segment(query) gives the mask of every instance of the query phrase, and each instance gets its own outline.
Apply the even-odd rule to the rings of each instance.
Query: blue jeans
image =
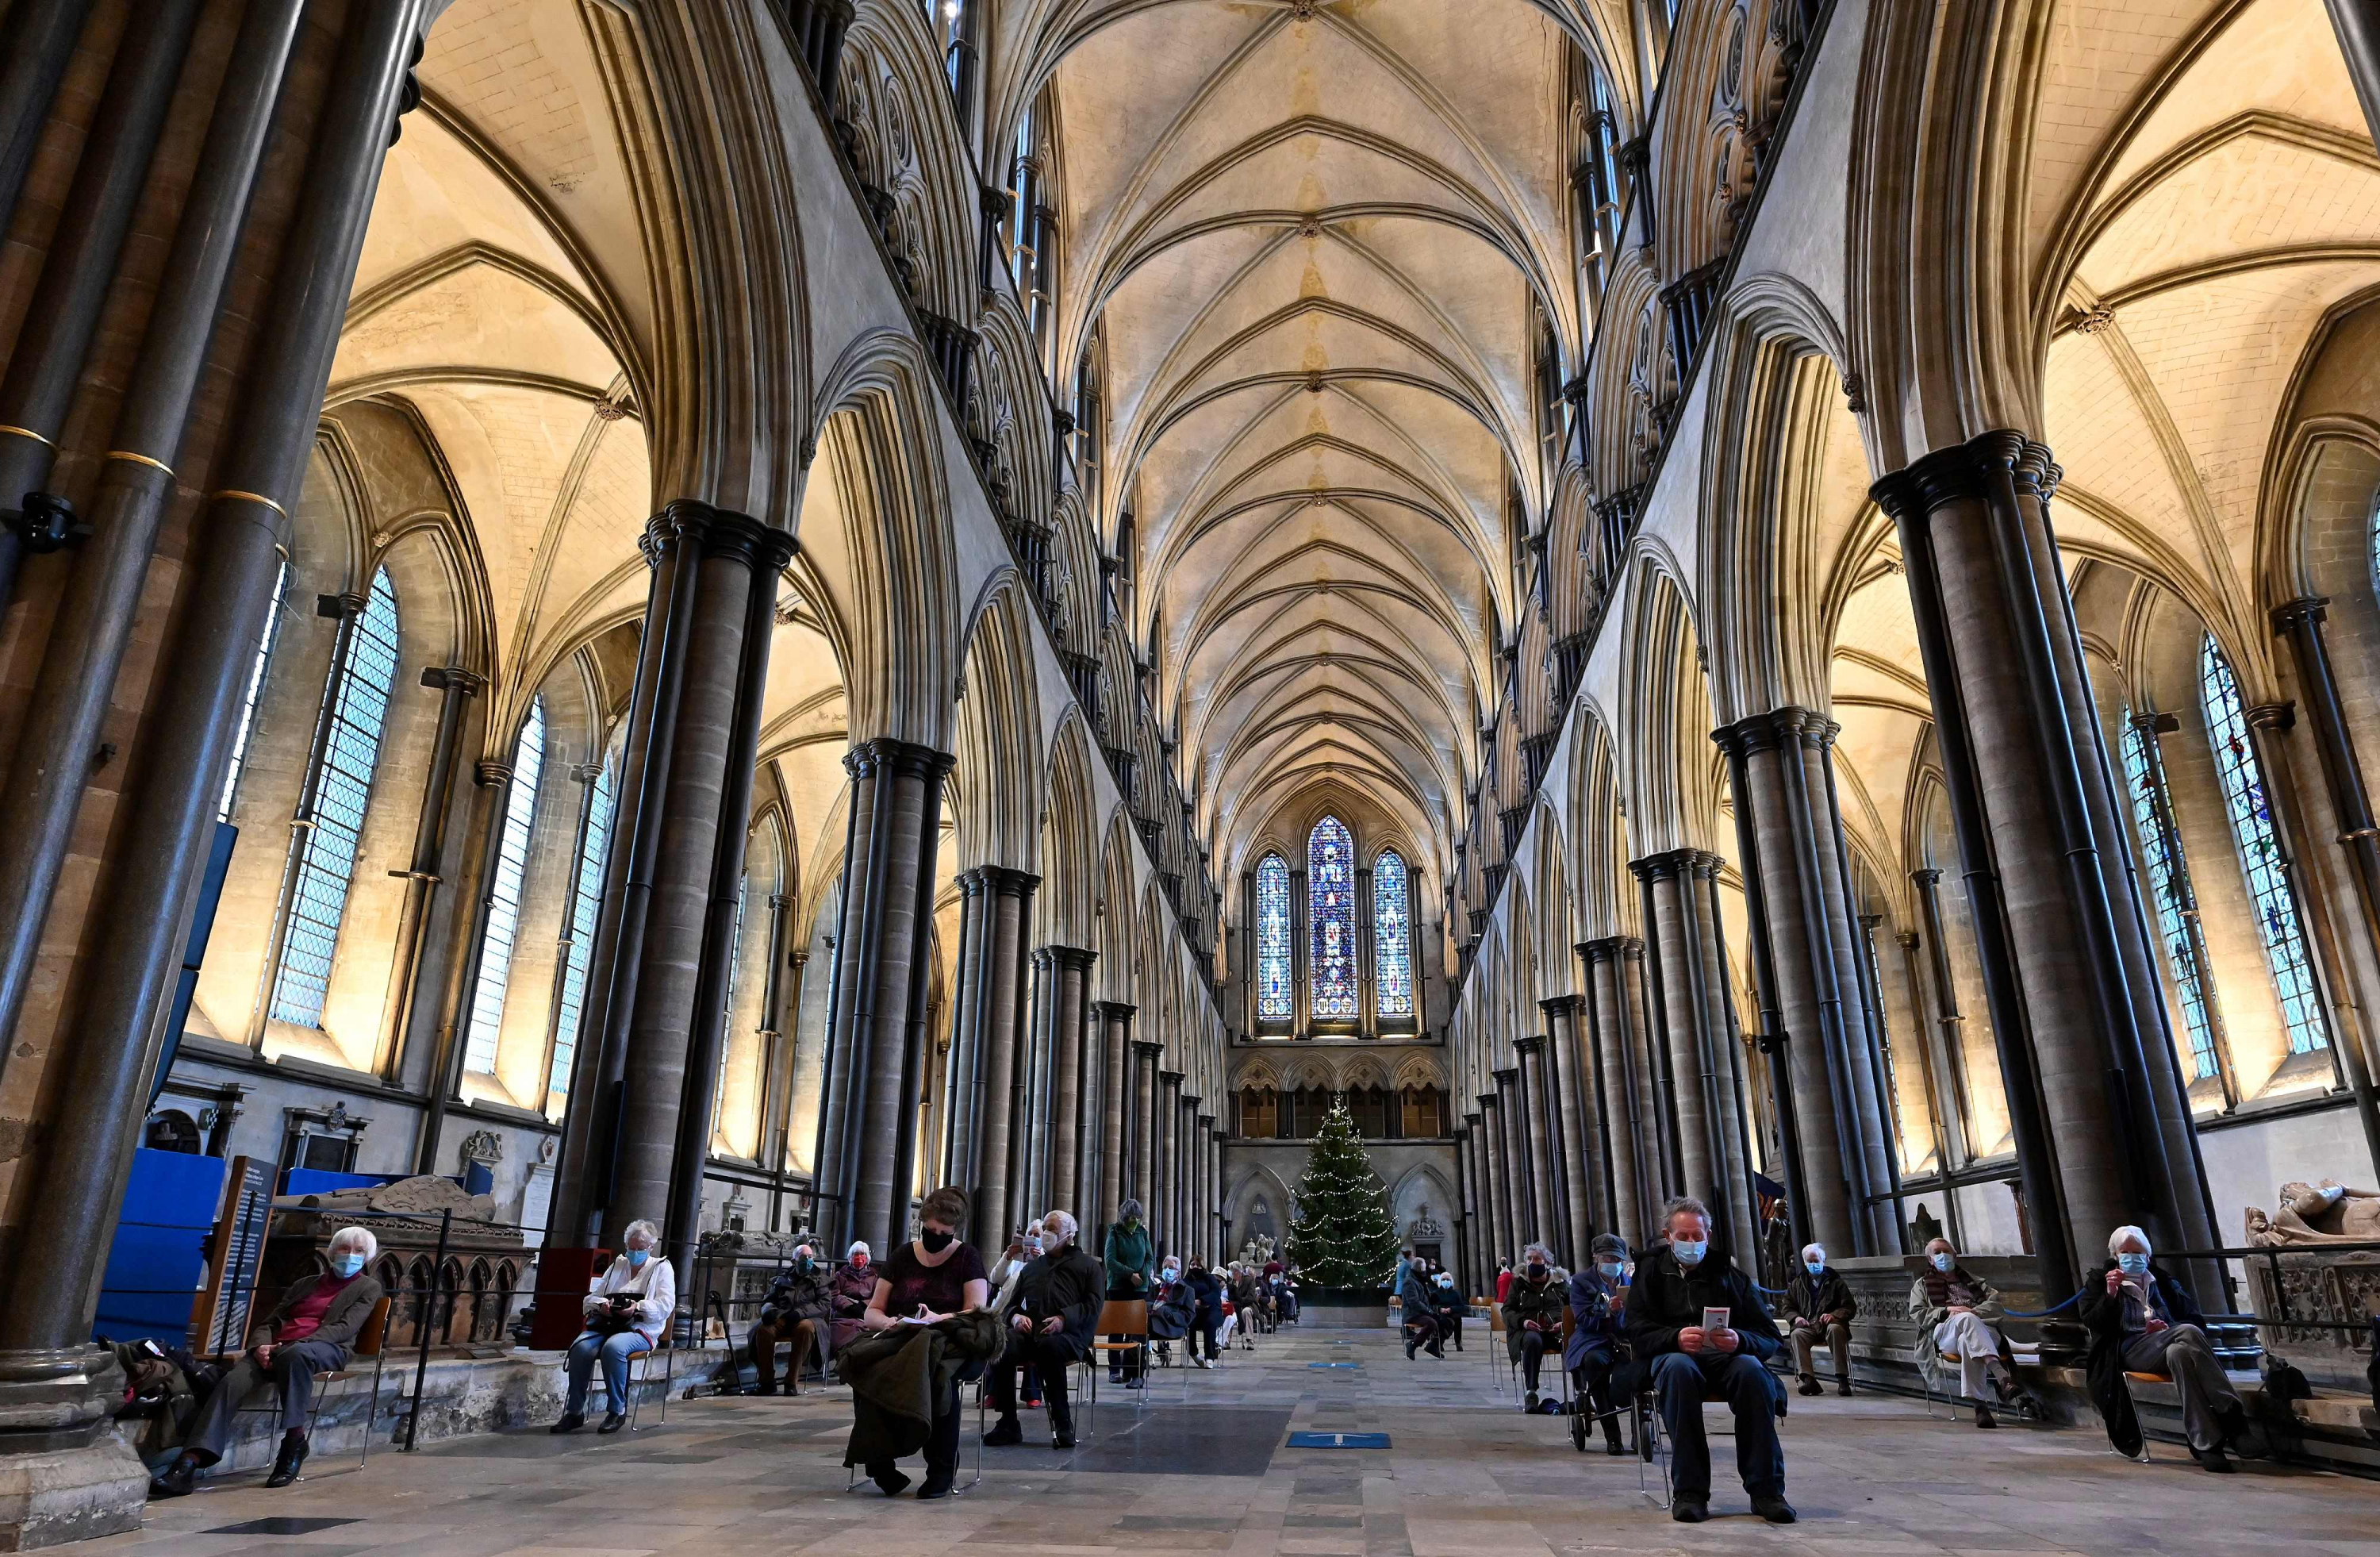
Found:
[[[636,1331],[625,1331],[605,1336],[590,1331],[582,1332],[570,1346],[567,1358],[568,1382],[566,1411],[573,1416],[582,1414],[591,1378],[600,1355],[609,1395],[609,1411],[625,1415],[628,1402],[630,1356],[650,1350],[650,1344]]]
[[[1734,1417],[1738,1471],[1745,1490],[1753,1495],[1783,1495],[1784,1461],[1776,1428],[1774,1386],[1765,1366],[1743,1353],[1704,1357],[1669,1352],[1653,1358],[1648,1378],[1672,1444],[1672,1494],[1706,1502],[1710,1491],[1710,1463],[1701,1408],[1706,1400],[1725,1399]]]

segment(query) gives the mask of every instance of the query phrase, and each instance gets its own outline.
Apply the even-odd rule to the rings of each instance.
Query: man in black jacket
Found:
[[[2185,1434],[2192,1457],[2206,1471],[2224,1475],[2233,1468],[2225,1453],[2244,1439],[2249,1425],[2244,1407],[2205,1335],[2204,1313],[2176,1274],[2152,1262],[2148,1235],[2137,1226],[2123,1226],[2110,1235],[2108,1261],[2082,1283],[2079,1318],[2094,1338],[2086,1361],[2086,1382],[2115,1445],[2129,1457],[2139,1451],[2140,1434],[2124,1375],[2127,1370],[2166,1374],[2180,1394]]]
[[[822,1348],[826,1338],[829,1296],[826,1275],[809,1245],[804,1244],[795,1249],[795,1264],[776,1275],[763,1301],[759,1316],[749,1332],[749,1348],[757,1377],[757,1393],[765,1397],[775,1393],[775,1351],[780,1341],[791,1341],[793,1352],[787,1376],[786,1393],[799,1397],[801,1378],[815,1346]]]
[[[1011,1445],[1023,1441],[1016,1412],[1015,1381],[1018,1368],[1030,1362],[1037,1369],[1050,1415],[1054,1449],[1075,1447],[1068,1388],[1068,1368],[1087,1355],[1107,1290],[1102,1265],[1078,1247],[1078,1222],[1064,1210],[1052,1210],[1043,1218],[1043,1253],[1026,1267],[1002,1316],[1009,1332],[1006,1352],[987,1375],[987,1399],[1001,1419],[983,1438],[987,1446]]]
[[[1815,1242],[1802,1248],[1802,1272],[1791,1279],[1779,1312],[1789,1320],[1801,1394],[1811,1397],[1823,1393],[1815,1373],[1814,1353],[1822,1339],[1830,1350],[1840,1395],[1852,1394],[1849,1371],[1850,1321],[1857,1313],[1857,1302],[1840,1273],[1828,1265],[1825,1247]]]
[[[1756,1514],[1771,1523],[1792,1523],[1797,1514],[1784,1498],[1784,1462],[1774,1418],[1783,1395],[1763,1364],[1781,1348],[1773,1322],[1749,1279],[1724,1258],[1712,1258],[1709,1245],[1711,1216],[1701,1201],[1688,1198],[1670,1201],[1662,1222],[1669,1242],[1641,1259],[1625,1307],[1626,1330],[1637,1360],[1645,1365],[1672,1445],[1672,1518],[1696,1524],[1708,1518],[1710,1464],[1701,1409],[1707,1399],[1726,1399],[1734,1416],[1739,1473]],[[1725,1308],[1729,1321],[1722,1327],[1705,1327],[1705,1311]]]

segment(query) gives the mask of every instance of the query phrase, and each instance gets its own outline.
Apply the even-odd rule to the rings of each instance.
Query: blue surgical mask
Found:
[[[1825,1267],[1824,1261],[1814,1261],[1804,1260],[1804,1268],[1811,1276],[1815,1277],[1823,1273]]]
[[[1929,1256],[1930,1262],[1936,1271],[1947,1273],[1953,1270],[1955,1263],[1954,1257],[1947,1253],[1936,1253]]]
[[[353,1277],[361,1271],[365,1263],[364,1257],[359,1252],[332,1257],[331,1262],[332,1269],[334,1274],[343,1279]]]
[[[2116,1256],[2117,1264],[2125,1274],[2135,1276],[2144,1275],[2148,1272],[2149,1258],[2145,1253],[2120,1253]]]
[[[1624,1272],[1624,1263],[1615,1262],[1599,1262],[1597,1269],[1600,1274],[1608,1280],[1618,1280]]]
[[[632,1270],[640,1269],[645,1265],[650,1257],[650,1251],[647,1249],[632,1249],[625,1252],[625,1257]]]
[[[1689,1268],[1698,1266],[1706,1257],[1709,1246],[1707,1239],[1691,1241],[1673,1238],[1670,1246],[1673,1254],[1681,1264]]]

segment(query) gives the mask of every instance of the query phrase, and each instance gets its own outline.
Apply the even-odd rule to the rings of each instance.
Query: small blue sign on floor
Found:
[[[1310,1369],[1353,1369],[1362,1367],[1358,1362],[1312,1362],[1307,1365]]]
[[[1386,1433],[1322,1431],[1302,1430],[1290,1433],[1287,1446],[1291,1448],[1350,1449],[1386,1449],[1390,1447],[1390,1436]]]

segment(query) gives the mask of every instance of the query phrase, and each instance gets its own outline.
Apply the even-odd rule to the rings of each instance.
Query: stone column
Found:
[[[1641,943],[1631,937],[1609,937],[1581,943],[1578,950],[1586,962],[1590,998],[1588,1007],[1594,1037],[1597,1108],[1605,1151],[1602,1160],[1608,1225],[1637,1247],[1649,1223],[1648,1215],[1656,1179],[1651,1162],[1640,1074],[1643,1034],[1630,988],[1627,965],[1632,955],[1641,957]]]
[[[820,1169],[837,1207],[837,1246],[863,1237],[878,1247],[893,1247],[906,1236],[914,1165],[916,1101],[923,1078],[924,1056],[911,1052],[912,1012],[922,1022],[922,980],[930,931],[934,854],[937,846],[942,782],[955,763],[951,756],[909,742],[881,737],[856,745],[844,761],[852,781],[853,845],[846,858],[833,1052],[834,1084],[828,1091],[827,1147]]]
[[[1216,1258],[1227,1263],[1232,1255],[1222,1222],[1225,1193],[1223,1179],[1223,1146],[1226,1132],[1220,1126],[1220,1115],[1203,1113],[1200,1118],[1202,1137],[1206,1143],[1208,1166],[1207,1186],[1208,1236]]]
[[[2064,1291],[2111,1226],[2137,1222],[2163,1247],[2213,1247],[2214,1224],[2148,931],[2129,879],[2127,833],[2104,748],[2047,504],[2058,477],[2045,447],[2002,431],[1927,456],[1871,489],[1898,525],[1960,851],[1976,923],[1985,996],[2000,1053],[2033,1242],[2046,1289]],[[2211,1271],[2194,1277],[2221,1291]]]
[[[1562,1200],[1558,1189],[1556,1162],[1559,1146],[1548,1125],[1546,1039],[1543,1034],[1531,1034],[1516,1040],[1516,1093],[1519,1117],[1523,1122],[1533,1217],[1532,1237],[1554,1248],[1561,1242]]]
[[[1497,1105],[1491,1116],[1497,1145],[1497,1174],[1501,1190],[1500,1224],[1511,1246],[1502,1252],[1518,1263],[1523,1247],[1536,1236],[1524,1116],[1517,1099],[1518,1070],[1510,1067],[1491,1073]]]
[[[1101,1139],[1099,1194],[1092,1218],[1086,1218],[1087,1224],[1103,1227],[1113,1220],[1124,1193],[1128,1174],[1126,1125],[1132,1089],[1132,1047],[1129,1031],[1135,1008],[1123,1002],[1104,1001],[1097,1004],[1102,1025],[1103,1061],[1100,1080],[1099,1125]]]
[[[1478,1292],[1476,1257],[1479,1235],[1480,1199],[1475,1180],[1475,1115],[1464,1115],[1453,1130],[1457,1172],[1456,1259],[1453,1268],[1466,1297]]]
[[[1046,1008],[1051,1025],[1045,1040],[1049,1060],[1050,1171],[1042,1198],[1048,1204],[1032,1208],[1028,1215],[1070,1202],[1076,1203],[1081,1139],[1078,1117],[1083,1079],[1082,1034],[1087,976],[1097,954],[1079,948],[1055,944],[1048,949],[1053,983]]]
[[[1587,1259],[1588,1246],[1597,1230],[1597,1213],[1588,1164],[1604,1160],[1608,1149],[1584,1080],[1588,1057],[1581,1037],[1580,1018],[1587,1002],[1579,994],[1566,994],[1540,1002],[1548,1024],[1548,1052],[1561,1151],[1561,1178],[1570,1244],[1565,1252],[1573,1271]]]
[[[1131,1041],[1135,1064],[1131,1124],[1131,1180],[1125,1197],[1139,1199],[1152,1230],[1161,1209],[1158,1203],[1157,1169],[1158,1160],[1157,1119],[1161,1092],[1158,1074],[1163,1045],[1145,1038]]]
[[[980,1183],[974,1155],[978,1145],[977,1103],[980,1084],[982,1019],[987,995],[985,889],[979,868],[958,872],[953,879],[961,898],[953,980],[952,1036],[942,1080],[947,1093],[941,1124],[942,1138],[936,1176],[940,1182],[969,1186],[970,1202],[969,1233],[979,1237],[982,1225],[973,1189]]]
[[[1973,1114],[1966,1089],[1961,1012],[1940,900],[1941,871],[1929,867],[1912,872],[1912,882],[1917,888],[1924,944],[1928,952],[1937,1011],[1933,1049],[1941,1056],[1937,1069],[1949,1077],[1949,1116],[1946,1131],[1937,1138],[1942,1164],[1950,1172],[1965,1168],[1974,1153],[1969,1132]],[[1912,967],[1912,989],[1924,989]],[[1913,949],[1919,942],[1914,934],[1905,943]]]
[[[2380,142],[2380,8],[2370,0],[2325,0],[2371,135]]]
[[[2380,960],[2380,823],[2376,823],[2324,634],[2327,600],[2310,596],[2286,603],[2271,613],[2274,632],[2290,643],[2306,723],[2324,772],[2338,842],[2350,867],[2367,957]],[[2332,13],[2350,49],[2350,65],[2368,118],[2380,118],[2380,14],[2365,0],[2331,0]],[[2356,1099],[2367,1147],[2375,1164],[2380,1164],[2380,1105],[2375,1105],[2368,1021],[2345,1022],[2338,1048],[2341,1067]],[[2266,781],[2284,792],[2291,787],[2269,772]],[[2301,885],[2301,897],[2317,895]],[[2304,833],[2311,853],[2312,829]]]
[[[442,1015],[421,1078],[427,1096],[415,1139],[414,1173],[426,1175],[437,1172],[437,1151],[447,1109],[459,1099],[470,1011],[494,903],[494,864],[516,772],[511,761],[518,734],[505,746],[504,760],[480,760],[474,763],[475,820],[466,852],[467,862],[461,883],[471,906],[436,1009]],[[261,1028],[265,1013],[261,1004],[255,1016]]]
[[[1739,834],[1748,843],[1743,857],[1757,870],[1763,907],[1750,947],[1780,994],[1779,1026],[1767,1039],[1785,1051],[1796,1144],[1793,1165],[1806,1176],[1808,1236],[1864,1257],[1882,1252],[1893,1242],[1881,1235],[1876,1198],[1892,1188],[1881,1126],[1872,1104],[1878,1095],[1865,1036],[1869,1018],[1852,937],[1855,918],[1838,853],[1829,751],[1838,725],[1809,711],[1789,706],[1714,732],[1734,775]]]
[[[1722,1004],[1727,998],[1704,885],[1717,869],[1718,858],[1696,850],[1676,850],[1631,864],[1645,887],[1646,922],[1655,931],[1649,965],[1657,983],[1656,1008],[1662,1019],[1662,1075],[1674,1132],[1674,1166],[1684,1193],[1706,1199],[1739,1257],[1758,1247],[1741,1144],[1743,1135],[1728,1046],[1733,1041]]]
[[[16,1201],[27,1210],[10,1247],[41,1249],[40,1259],[12,1261],[0,1316],[0,1544],[22,1550],[138,1527],[146,1478],[110,1425],[122,1381],[88,1339],[169,996],[177,978],[249,675],[280,558],[287,505],[296,503],[416,29],[416,7],[400,2],[350,6],[298,197],[275,260],[278,305],[258,318],[229,438],[206,477],[220,482],[192,529],[200,552],[181,597],[152,723],[136,747],[107,863],[93,884],[87,922],[107,928],[81,968],[75,1040],[50,1058],[62,1071],[45,1089],[75,1105],[20,1142]],[[283,3],[251,6],[224,81],[155,300],[142,353],[160,357],[159,376],[196,380],[282,79],[298,9]],[[28,153],[42,127],[60,23],[70,37],[84,7],[37,5],[10,13],[23,26],[0,80],[28,91],[0,99],[0,160]],[[136,420],[130,387],[117,409],[115,448],[175,459],[181,417]],[[107,460],[102,504],[163,502],[171,474],[128,459]],[[0,1069],[6,1069],[24,986],[0,999]],[[21,165],[0,167],[0,210],[13,208]],[[111,596],[106,609],[138,610],[140,579],[129,602]],[[104,701],[114,669],[92,691]]]
[[[1483,1197],[1484,1273],[1492,1281],[1498,1259],[1511,1257],[1504,1244],[1509,1235],[1502,1174],[1500,1163],[1496,1096],[1492,1090],[1477,1094],[1476,1133],[1478,1143],[1478,1186]]]
[[[1293,1037],[1305,1040],[1312,1036],[1312,1005],[1310,997],[1311,956],[1307,873],[1302,864],[1293,866],[1290,871],[1290,918],[1293,1016]]]
[[[1015,1110],[1021,1012],[1026,980],[1025,938],[1038,876],[1004,867],[985,866],[968,873],[980,882],[981,961],[973,989],[962,978],[962,1020],[969,1030],[969,1072],[962,1075],[959,1088],[972,1100],[963,1104],[962,1137],[971,1143],[961,1156],[952,1182],[970,1187],[974,1201],[971,1226],[1004,1230],[1010,1189],[1009,1155],[1019,1126]]]
[[[1107,1024],[1090,996],[1089,965],[1087,961],[1075,1027],[1070,1040],[1079,1054],[1076,1104],[1072,1125],[1077,1143],[1075,1170],[1067,1206],[1083,1224],[1095,1226],[1102,1169],[1103,1117],[1101,1110]]]
[[[1158,1231],[1160,1252],[1178,1252],[1180,1235],[1176,1198],[1180,1177],[1178,1157],[1180,1104],[1183,1073],[1159,1069],[1154,1118],[1156,1160],[1154,1167],[1155,1201],[1151,1208],[1152,1221]]]
[[[1359,991],[1357,1035],[1365,1039],[1378,1038],[1380,1029],[1376,985],[1377,961],[1375,941],[1373,871],[1367,867],[1354,870],[1355,891],[1356,951]]]
[[[1203,1137],[1197,1126],[1198,1096],[1184,1093],[1180,1097],[1177,1115],[1179,1178],[1176,1191],[1178,1236],[1186,1264],[1189,1254],[1202,1250],[1204,1157]]]
[[[420,685],[441,693],[440,712],[417,825],[384,1004],[378,1070],[384,1081],[395,1082],[398,1062],[425,1010],[434,1014],[438,1004],[426,987],[430,980],[424,963],[425,942],[441,875],[456,762],[457,742],[467,701],[484,687],[484,678],[456,666],[423,670]]]

